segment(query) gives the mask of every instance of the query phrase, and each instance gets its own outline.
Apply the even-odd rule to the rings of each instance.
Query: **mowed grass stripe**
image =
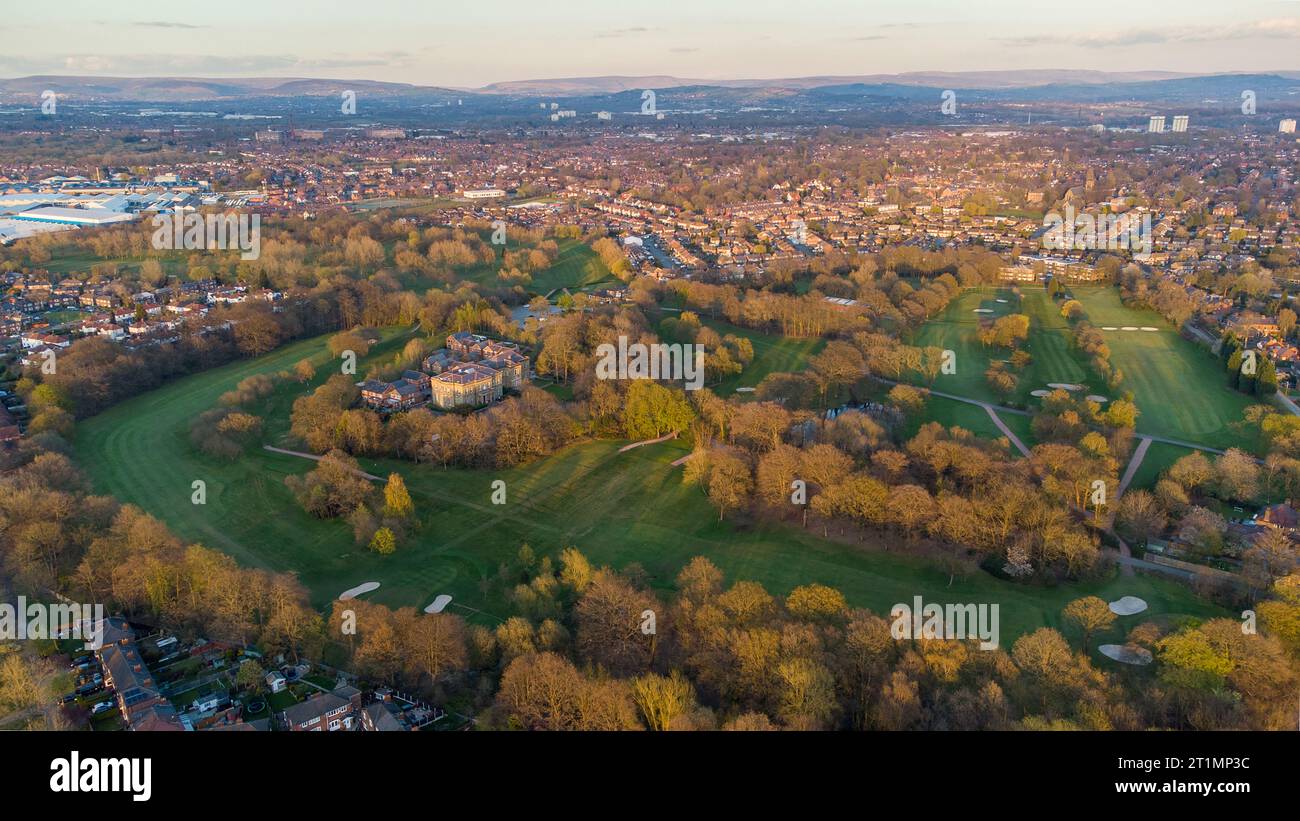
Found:
[[[1141,413],[1137,426],[1138,431],[1180,439],[1217,448],[1247,445],[1229,426],[1241,420],[1245,410],[1254,400],[1229,388],[1218,358],[1197,344],[1182,338],[1174,328],[1155,312],[1128,308],[1121,303],[1117,289],[1108,287],[1074,288],[1074,295],[1083,304],[1091,322],[1098,327],[1158,327],[1159,331],[1104,331],[1111,352],[1111,362],[1122,370],[1124,378],[1119,389],[1131,391]]]

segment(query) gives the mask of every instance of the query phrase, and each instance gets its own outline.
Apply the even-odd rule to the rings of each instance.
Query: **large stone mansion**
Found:
[[[484,405],[502,399],[505,389],[520,390],[529,378],[529,358],[520,352],[517,344],[466,332],[457,332],[448,336],[445,346],[423,360],[421,371],[405,371],[400,378],[392,382],[369,380],[361,383],[362,400],[370,408],[383,412],[403,411],[426,404],[445,410],[459,407]]]

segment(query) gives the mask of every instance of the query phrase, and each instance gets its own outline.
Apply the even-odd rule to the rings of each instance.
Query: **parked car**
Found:
[[[58,702],[61,704],[67,704],[75,702],[77,698],[77,693],[74,692],[63,695]]]
[[[92,682],[78,687],[75,692],[77,696],[86,696],[100,691],[104,689],[102,682],[100,683],[94,683]]]
[[[106,700],[95,704],[91,709],[91,715],[99,715],[114,708],[114,704],[112,700]]]

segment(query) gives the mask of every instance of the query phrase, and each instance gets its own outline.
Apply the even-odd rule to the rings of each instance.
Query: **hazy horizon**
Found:
[[[468,88],[503,82],[579,77],[664,75],[688,79],[721,80],[937,72],[1056,70],[1206,73],[1288,71],[1300,42],[1300,1],[1262,0],[1230,6],[1205,0],[1158,0],[1137,8],[1117,0],[1098,0],[1081,8],[1010,0],[986,0],[977,6],[952,0],[918,0],[905,9],[878,2],[806,0],[792,21],[787,3],[722,0],[707,4],[670,0],[612,8],[595,0],[568,0],[561,6],[504,0],[491,6],[408,7],[394,0],[374,0],[363,5],[335,0],[311,4],[308,19],[302,10],[238,0],[210,8],[149,0],[131,4],[131,20],[107,21],[102,4],[77,0],[46,6],[23,5],[7,10],[0,29],[15,46],[0,58],[0,77],[49,74],[103,76],[300,77],[369,80]]]

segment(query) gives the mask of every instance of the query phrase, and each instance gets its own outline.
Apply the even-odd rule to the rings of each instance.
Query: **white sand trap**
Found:
[[[1125,645],[1107,644],[1099,647],[1099,652],[1111,659],[1121,663],[1133,665],[1149,665],[1153,660],[1151,652],[1143,648]]]
[[[1106,397],[1098,395],[1088,395],[1085,399],[1102,404],[1106,403],[1110,400]]]
[[[1048,383],[1048,388],[1059,389],[1069,391],[1078,391],[1083,389],[1083,386],[1069,383]]]
[[[440,594],[424,609],[424,613],[431,614],[441,613],[452,600],[452,596],[447,594]]]
[[[993,309],[982,308],[973,309],[973,312],[978,313],[994,313]]]
[[[1124,596],[1118,600],[1109,603],[1109,609],[1114,613],[1122,616],[1133,615],[1142,612],[1147,609],[1147,603],[1142,599],[1132,596]]]
[[[1115,331],[1119,329],[1115,326],[1103,326],[1102,330],[1107,331]]]
[[[1032,390],[1031,393],[1032,396],[1041,398],[1049,396],[1052,392],[1047,390],[1042,389]]]
[[[380,588],[380,583],[376,582],[365,582],[341,593],[338,597],[339,600],[349,600],[361,595]]]
[[[1140,330],[1147,332],[1158,332],[1160,328],[1149,326],[1143,326]]]
[[[742,392],[746,393],[753,392],[757,389],[754,387],[739,387],[734,390],[737,392]]]
[[[996,302],[1005,304],[1009,301],[1005,299],[996,299]]]
[[[1125,326],[1120,329],[1128,332],[1140,330],[1135,326]]]

